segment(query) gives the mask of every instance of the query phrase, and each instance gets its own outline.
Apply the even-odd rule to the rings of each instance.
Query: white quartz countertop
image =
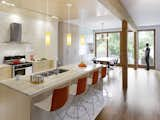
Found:
[[[41,84],[32,84],[30,81],[30,76],[25,76],[19,80],[16,80],[15,78],[8,80],[4,80],[0,81],[0,84],[4,85],[12,89],[22,93],[30,97],[34,97],[51,90],[64,84],[71,83],[72,83],[72,81],[76,80],[81,77],[88,74],[89,73],[97,69],[101,68],[101,65],[97,64],[91,64],[86,66],[88,67],[84,68],[79,68],[77,64],[76,66],[75,64],[73,65],[68,65],[60,67],[61,68],[66,69],[70,70],[69,71],[62,73],[61,73],[57,75],[53,75],[45,78],[44,82]]]
[[[10,65],[4,64],[0,64],[0,68],[6,67],[10,67]]]

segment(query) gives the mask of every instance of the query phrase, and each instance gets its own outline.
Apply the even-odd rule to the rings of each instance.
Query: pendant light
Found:
[[[70,17],[70,9],[72,6],[73,5],[69,3],[67,4],[66,4],[68,11],[68,27],[67,40],[67,46],[71,46],[72,42],[72,35],[70,31],[70,21],[69,23]]]
[[[48,29],[48,20],[49,22],[48,17],[48,0],[46,0],[46,15],[47,13],[46,20],[47,24],[46,28],[45,37],[45,44],[47,47],[50,46],[51,42],[51,34]]]
[[[84,35],[80,35],[80,45],[83,46],[85,45],[85,36]]]
[[[80,36],[80,45],[79,49],[80,55],[80,63],[77,65],[80,67],[87,67],[86,63],[85,65],[85,60],[84,60],[86,48],[85,47],[85,36],[86,35],[82,34]],[[82,14],[81,22],[81,26],[83,24],[84,26],[84,16],[83,15],[85,14]],[[84,31],[83,30],[83,32],[84,32]]]
[[[50,46],[51,42],[51,33],[50,32],[46,32],[45,35],[45,44],[46,46]]]
[[[72,42],[72,37],[71,33],[67,33],[67,46],[71,46]]]
[[[103,29],[104,23],[101,23],[101,32],[103,32]],[[101,39],[104,40],[104,36],[105,35],[101,34]]]
[[[77,66],[82,67],[87,67],[87,66],[83,60],[83,58],[85,54],[83,51],[85,50],[84,46],[85,48],[85,36],[84,35],[80,35],[80,64]],[[81,50],[82,50],[82,51],[81,52]]]

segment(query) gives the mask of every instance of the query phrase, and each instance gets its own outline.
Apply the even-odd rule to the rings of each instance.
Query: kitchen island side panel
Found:
[[[31,120],[31,99],[27,96],[25,96],[25,95],[15,91],[15,90],[12,89],[0,84],[0,120]]]

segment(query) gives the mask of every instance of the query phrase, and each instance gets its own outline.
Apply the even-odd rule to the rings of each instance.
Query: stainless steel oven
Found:
[[[4,59],[4,63],[7,64],[11,65],[12,67],[12,77],[15,77],[17,75],[27,75],[32,74],[32,62],[26,62],[25,57],[25,55],[20,55],[16,56],[5,56]],[[23,62],[21,62],[21,59],[23,59]]]
[[[23,64],[13,65],[13,70],[12,68],[13,72],[12,74],[14,78],[16,75],[28,75],[32,74],[32,63],[25,63]]]

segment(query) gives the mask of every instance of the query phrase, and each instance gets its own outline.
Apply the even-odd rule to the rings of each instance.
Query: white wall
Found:
[[[45,58],[53,59],[57,59],[57,52],[58,46],[57,48],[58,34],[58,21],[53,20],[47,22],[43,19],[38,18],[34,17],[26,16],[18,14],[7,13],[5,12],[0,12],[0,55],[0,63],[2,63],[3,57],[9,55],[24,55],[24,54],[28,56],[31,54],[33,54],[38,58],[47,57]],[[9,41],[10,37],[9,26],[11,22],[21,23],[22,25],[22,42],[28,43],[26,44],[7,44],[3,42]],[[48,24],[48,31],[51,32],[51,45],[48,47],[45,46],[45,35],[46,27]]]
[[[89,62],[92,58],[92,54],[90,54],[89,48],[88,44],[92,44],[94,47],[93,31],[85,28],[80,28],[79,26],[75,25],[70,25],[70,31],[72,34],[72,44],[71,46],[67,46],[66,43],[67,43],[66,36],[68,32],[68,24],[61,22],[59,24],[59,55],[59,60],[62,64],[63,65],[75,63],[79,63],[81,60],[81,54],[83,54],[83,59],[85,62]],[[81,34],[85,35],[85,42],[86,42],[85,46],[80,46],[79,41],[80,43],[80,35],[83,35]]]

